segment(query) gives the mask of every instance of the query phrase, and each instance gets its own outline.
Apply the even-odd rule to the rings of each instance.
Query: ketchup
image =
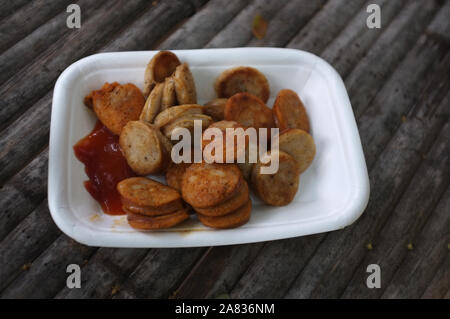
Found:
[[[118,142],[120,138],[110,131],[98,120],[91,133],[76,143],[73,148],[75,155],[85,166],[85,171],[90,180],[84,182],[85,187],[92,197],[100,203],[104,213],[112,215],[120,215],[124,214],[120,196],[116,188],[117,183],[127,178],[135,176],[135,175],[127,163],[122,153]]]

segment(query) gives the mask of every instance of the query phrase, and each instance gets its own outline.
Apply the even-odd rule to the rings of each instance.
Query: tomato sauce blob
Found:
[[[119,137],[110,131],[98,120],[91,133],[76,143],[73,148],[75,155],[85,166],[85,171],[90,180],[84,182],[84,186],[93,198],[100,203],[104,213],[111,215],[120,215],[125,214],[123,210],[120,195],[116,188],[117,183],[127,178],[136,176],[127,163],[121,151],[119,144]]]

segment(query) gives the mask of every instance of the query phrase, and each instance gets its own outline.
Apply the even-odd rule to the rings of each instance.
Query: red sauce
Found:
[[[127,178],[135,176],[122,154],[118,141],[119,137],[110,132],[99,120],[92,132],[74,145],[74,152],[76,156],[85,166],[85,171],[90,180],[84,182],[84,186],[94,199],[100,203],[103,210],[106,214],[115,215],[119,215],[124,214],[122,207],[120,196],[116,188],[117,183]]]

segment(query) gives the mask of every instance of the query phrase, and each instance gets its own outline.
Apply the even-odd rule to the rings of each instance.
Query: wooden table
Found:
[[[66,6],[76,0],[1,0],[0,5],[0,182],[0,296],[4,298],[54,297],[59,298],[152,298],[215,297],[286,298],[450,298],[450,190],[449,186],[450,96],[450,1],[389,0],[306,0],[290,1],[270,0],[182,1],[110,0],[106,5],[99,1],[77,0],[82,12],[81,29],[66,28]],[[48,143],[52,93],[56,78],[71,63],[94,52],[240,46],[267,46],[303,49],[319,55],[331,63],[345,80],[359,128],[370,176],[371,196],[367,209],[357,222],[342,230],[292,239],[232,246],[184,249],[117,249],[89,247],[79,244],[61,233],[50,217],[46,195],[47,187]],[[67,264],[80,264],[82,273],[82,289],[67,289]],[[381,6],[382,28],[367,29],[368,3],[377,3]],[[265,37],[258,40],[251,34],[251,24],[256,14],[262,15],[270,24]],[[378,264],[381,268],[381,289],[369,289],[366,285],[368,264]]]

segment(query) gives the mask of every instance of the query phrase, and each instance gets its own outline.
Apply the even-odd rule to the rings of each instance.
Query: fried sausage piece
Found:
[[[222,159],[218,163],[226,163],[227,150],[231,151],[233,155],[232,159],[234,163],[240,156],[245,156],[244,152],[248,143],[248,138],[249,137],[245,136],[244,129],[240,124],[235,121],[221,121],[211,124],[207,129],[218,128],[222,133]],[[204,153],[205,159],[209,162],[215,162],[215,148],[212,152],[208,152]],[[215,136],[212,136],[211,139],[202,138],[202,148],[204,149],[209,144],[215,142]],[[227,140],[226,132],[227,128],[236,129],[241,129],[235,131],[236,137],[231,138],[231,134]],[[244,141],[243,145],[238,145],[239,140]]]
[[[272,110],[266,106],[262,100],[255,96],[248,93],[238,93],[229,98],[226,104],[224,113],[226,121],[235,121],[246,127],[254,127],[255,129],[264,128],[271,128],[275,126],[274,124]],[[271,136],[269,132],[267,136]]]
[[[169,51],[160,51],[156,54],[155,54],[148,64],[145,71],[144,78],[144,94],[146,97],[149,95],[156,83],[160,83],[165,81],[165,78],[173,74],[177,66],[181,64],[177,56],[173,53]]]
[[[188,215],[187,209],[183,209],[170,214],[159,216],[151,216],[153,217],[127,212],[127,219],[130,226],[137,229],[146,230],[166,229],[177,225],[189,218],[189,213]]]
[[[165,78],[164,87],[161,103],[161,107],[160,111],[162,111],[170,107],[177,105],[176,95],[175,88],[175,82],[173,78],[173,76]]]
[[[311,135],[304,131],[300,129],[289,129],[279,134],[279,150],[283,151],[287,153],[293,157],[297,162],[299,166],[300,173],[303,173],[310,165],[315,157],[316,149],[314,141]]]
[[[112,83],[105,83],[101,89],[92,91],[89,95],[85,97],[84,102],[87,106],[92,108],[101,122],[113,133],[119,135],[127,122],[137,120],[144,106],[145,100],[140,90],[134,85],[130,83],[122,85],[117,82]]]
[[[163,171],[168,166],[166,150],[161,141],[157,130],[153,126],[149,125],[142,121],[131,121],[124,127],[119,139],[119,143],[126,159],[129,165],[134,172],[140,175],[146,175]]]
[[[149,178],[143,177],[132,177],[122,181],[117,184],[117,190],[122,197],[128,201],[133,203],[138,206],[149,206],[157,209],[181,199],[180,193],[174,189]]]
[[[186,170],[191,164],[192,163],[172,163],[169,167],[166,172],[166,180],[168,185],[173,188],[181,192],[181,185],[184,174]]]
[[[183,177],[182,184],[182,196],[185,201],[195,208],[204,208],[214,206],[233,197],[239,189],[243,180],[241,172],[235,164],[221,164],[193,163],[186,171]]]
[[[278,156],[279,164],[279,168],[277,172],[273,174],[262,174],[261,167],[270,165],[259,162],[253,166],[251,181],[255,191],[258,195],[266,204],[274,206],[283,206],[289,204],[294,198],[299,186],[299,168],[297,162],[288,154],[284,152],[270,152],[270,157]]]
[[[214,228],[223,229],[232,228],[240,226],[246,223],[250,219],[252,207],[252,203],[249,199],[245,204],[233,212],[229,214],[222,216],[206,216],[199,214],[197,214],[198,219],[206,226]]]
[[[158,114],[154,120],[154,125],[159,128],[160,128],[168,124],[172,121],[183,115],[192,114],[203,114],[203,106],[196,104],[188,104],[184,105],[174,106],[166,109]]]
[[[176,98],[180,105],[187,104],[197,104],[197,99],[195,83],[191,72],[187,63],[183,63],[177,67],[173,76],[175,86]]]
[[[149,216],[157,216],[169,214],[179,210],[183,209],[183,203],[181,199],[169,203],[159,207],[145,206],[140,206],[123,197],[120,199],[122,200],[123,210],[130,213],[139,214]]]
[[[215,206],[206,208],[194,208],[198,213],[205,216],[222,216],[230,213],[234,211],[243,205],[250,200],[248,186],[245,180],[235,196]]]
[[[269,83],[266,77],[256,68],[240,66],[225,70],[215,81],[214,86],[218,97],[228,98],[237,93],[243,92],[247,92],[258,97],[265,103],[266,103],[269,97],[270,93]]]
[[[228,99],[226,98],[217,98],[207,102],[204,106],[204,113],[210,116],[216,121],[220,121],[224,120],[224,111],[226,103]]]
[[[301,129],[309,133],[310,127],[308,117],[304,105],[298,95],[294,91],[287,89],[282,89],[278,94],[274,103],[273,110],[275,121],[281,132],[282,131],[291,128]]]
[[[202,126],[202,130],[206,128],[213,122],[211,117],[203,114],[187,114],[181,116],[170,122],[170,123],[163,127],[163,131],[165,136],[169,139],[171,139],[172,133],[178,128],[186,128],[192,133],[194,129],[194,120],[201,121]]]
[[[146,101],[143,109],[140,115],[139,119],[147,122],[152,123],[156,115],[160,112],[162,103],[163,92],[165,87],[165,83],[157,83],[153,90],[151,92]]]

